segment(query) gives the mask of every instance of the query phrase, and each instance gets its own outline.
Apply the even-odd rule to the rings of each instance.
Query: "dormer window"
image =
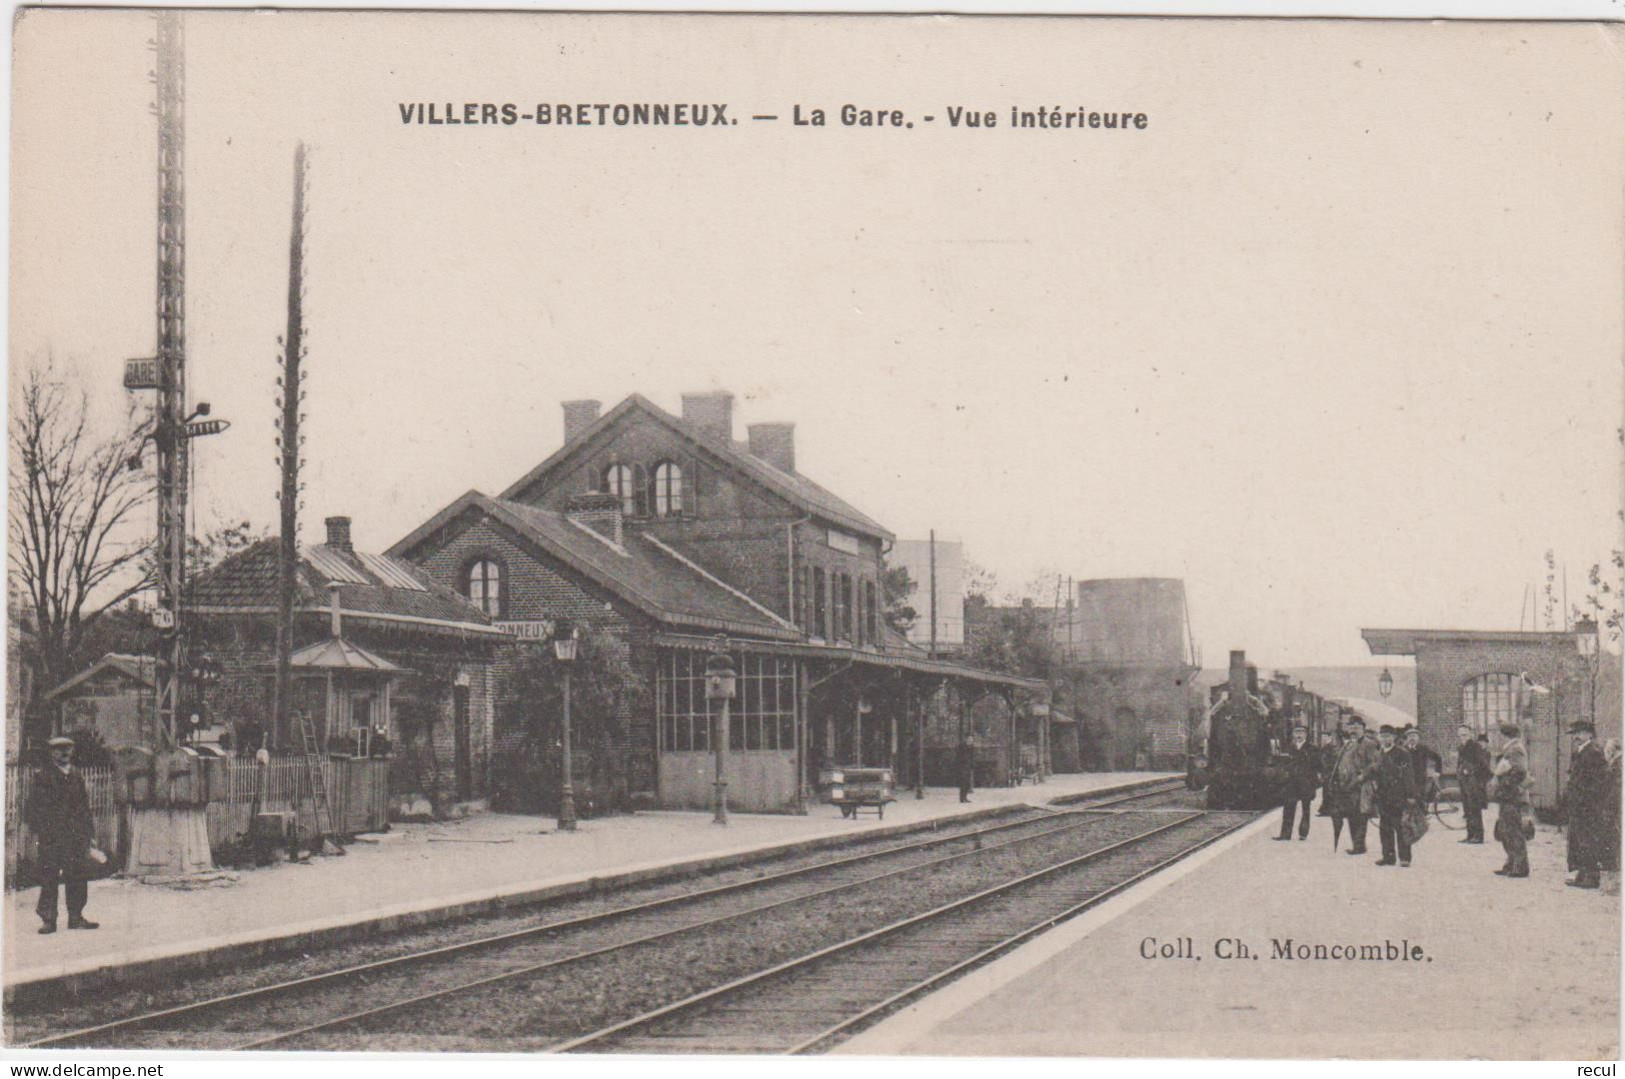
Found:
[[[470,564],[467,571],[465,592],[471,603],[492,619],[500,616],[501,610],[501,566],[493,560],[481,559]]]
[[[683,511],[682,470],[675,462],[665,461],[655,465],[653,489],[654,512],[657,517],[680,516]]]
[[[627,517],[644,516],[646,503],[640,467],[616,463],[606,467],[601,478],[601,490],[616,496],[621,500],[621,512]]]

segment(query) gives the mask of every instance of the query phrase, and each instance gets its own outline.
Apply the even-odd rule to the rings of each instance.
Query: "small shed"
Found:
[[[46,694],[46,698],[60,705],[60,730],[91,729],[108,746],[145,743],[151,739],[155,695],[155,667],[153,658],[109,652],[99,660]]]

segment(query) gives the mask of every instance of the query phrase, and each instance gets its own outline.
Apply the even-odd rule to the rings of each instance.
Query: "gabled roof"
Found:
[[[390,548],[389,555],[398,559],[411,557],[442,530],[452,526],[466,514],[483,514],[541,552],[565,565],[656,621],[668,624],[794,640],[800,633],[787,622],[704,571],[652,537],[627,529],[620,546],[560,513],[469,491]]]
[[[709,455],[716,465],[741,473],[808,513],[852,530],[887,541],[895,538],[889,530],[817,483],[798,473],[784,472],[753,455],[739,445],[714,436],[656,406],[641,395],[634,393],[572,438],[565,445],[500,494],[501,500],[517,499],[635,411],[647,416]]]
[[[433,581],[420,568],[398,560],[324,545],[302,548],[297,569],[294,607],[297,612],[327,612],[330,607],[329,584],[337,584],[342,617],[384,622],[420,624],[428,628],[495,636],[501,633],[484,613],[450,589]],[[188,584],[188,607],[202,614],[267,613],[277,609],[278,542],[275,538],[258,542],[213,567]]]
[[[113,653],[108,653],[96,662],[47,693],[46,698],[51,699],[68,691],[106,670],[115,670],[146,687],[152,687],[155,683],[155,665],[152,657]]]

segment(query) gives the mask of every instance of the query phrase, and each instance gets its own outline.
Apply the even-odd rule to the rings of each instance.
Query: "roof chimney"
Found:
[[[566,515],[568,519],[595,532],[619,546],[623,544],[623,525],[622,502],[619,496],[606,492],[589,492],[572,496],[567,503]]]
[[[569,443],[588,427],[599,419],[601,407],[601,402],[597,400],[573,400],[562,402],[564,437],[564,442]]]
[[[712,391],[701,393],[686,393],[682,395],[682,417],[685,422],[731,445],[733,434],[733,394],[727,391]]]
[[[795,473],[794,423],[776,422],[752,424],[747,427],[750,454],[786,473]]]
[[[326,531],[326,545],[347,552],[353,552],[351,537],[351,518],[347,516],[333,516],[325,519]]]

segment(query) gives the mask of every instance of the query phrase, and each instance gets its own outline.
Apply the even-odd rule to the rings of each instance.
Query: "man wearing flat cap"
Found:
[[[27,811],[28,824],[38,839],[38,870],[41,882],[40,896],[36,909],[42,923],[39,933],[46,934],[57,931],[59,886],[65,885],[69,929],[95,929],[99,925],[84,918],[94,828],[85,781],[73,764],[74,742],[67,737],[54,737],[48,743],[50,763],[34,776]]]
[[[1605,756],[1595,739],[1595,729],[1591,723],[1581,720],[1571,724],[1568,729],[1574,740],[1567,788],[1569,868],[1577,873],[1575,879],[1565,882],[1571,887],[1593,889],[1600,887],[1600,867],[1608,845],[1609,817],[1610,769]]]
[[[1392,725],[1384,724],[1379,729],[1380,758],[1376,770],[1377,803],[1382,856],[1376,864],[1384,866],[1396,865],[1407,867],[1411,864],[1412,850],[1402,826],[1405,813],[1419,796],[1415,784],[1415,774],[1409,753],[1397,744],[1398,731]]]

